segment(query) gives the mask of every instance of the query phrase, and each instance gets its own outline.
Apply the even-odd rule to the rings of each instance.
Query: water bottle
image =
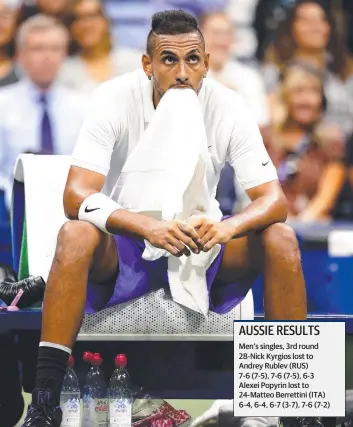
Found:
[[[99,353],[94,353],[90,361],[91,366],[86,378],[84,387],[83,408],[83,427],[108,427],[108,412],[107,389],[103,372],[100,368],[103,361]]]
[[[110,379],[108,391],[109,405],[109,413],[110,427],[131,427],[132,421],[132,414],[133,392],[130,377],[126,368],[127,362],[127,358],[125,354],[118,354],[115,359],[116,369]]]
[[[74,359],[71,354],[68,361],[68,369],[64,379],[60,399],[60,404],[63,414],[61,427],[81,427],[81,418],[80,395],[80,391],[79,382],[75,372],[73,368],[74,366]]]
[[[90,372],[91,362],[93,355],[93,353],[89,352],[85,352],[83,355],[83,361],[88,364],[88,370],[85,377],[85,384],[86,384],[89,377]]]

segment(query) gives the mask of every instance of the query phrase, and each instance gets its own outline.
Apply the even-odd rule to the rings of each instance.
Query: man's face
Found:
[[[34,83],[40,86],[48,86],[53,83],[62,64],[66,56],[67,46],[67,36],[61,28],[54,28],[52,29],[31,31],[26,38],[22,47],[19,52],[19,60],[26,73]]]
[[[155,91],[154,97],[155,103],[171,88],[191,88],[197,93],[201,90],[203,78],[208,69],[209,56],[205,52],[202,41],[199,34],[196,32],[179,35],[161,35],[155,36],[155,43],[152,58],[147,55],[143,56],[143,64],[144,70],[147,75],[153,76],[153,83]]]

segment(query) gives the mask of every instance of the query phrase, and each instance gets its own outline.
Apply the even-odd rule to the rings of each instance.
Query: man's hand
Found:
[[[189,223],[197,232],[199,236],[200,240],[199,246],[203,252],[208,252],[214,246],[221,243],[226,243],[231,240],[233,236],[231,228],[227,220],[220,222],[216,222],[207,218],[203,216],[199,216],[191,219]]]
[[[199,236],[194,227],[184,222],[175,220],[173,221],[157,221],[147,232],[146,238],[154,247],[165,249],[173,255],[179,257],[183,255],[190,256],[190,248],[194,253],[198,254],[200,251],[198,246],[200,242]]]

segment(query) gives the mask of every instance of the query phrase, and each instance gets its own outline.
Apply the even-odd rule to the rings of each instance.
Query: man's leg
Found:
[[[235,239],[227,244],[217,280],[225,283],[229,283],[252,276],[255,269],[264,274],[264,294],[265,316],[267,320],[306,320],[307,314],[307,304],[305,284],[301,264],[301,258],[295,233],[288,225],[278,223],[269,227],[263,231],[242,239]],[[305,425],[309,427],[324,427],[321,418],[293,418],[285,419],[281,418],[280,426],[284,427],[301,427]]]
[[[265,317],[269,320],[305,320],[307,315],[307,305],[305,284],[301,264],[301,258],[295,233],[288,225],[277,223],[258,233],[251,234],[247,237],[231,240],[226,246],[221,266],[216,279],[223,283],[229,283],[252,276],[256,270],[263,273],[264,281],[264,295]]]
[[[35,388],[33,398],[34,404],[38,404],[38,389],[41,397],[49,391],[52,405],[58,405],[68,358],[77,336],[83,319],[86,296],[87,283],[89,275],[96,282],[102,283],[112,278],[117,273],[118,263],[118,258],[116,246],[112,236],[103,233],[88,222],[70,221],[65,224],[59,232],[55,256],[48,279],[44,300],[41,341],[38,353],[38,358]]]
[[[71,349],[75,341],[81,325],[84,313],[88,276],[97,283],[104,283],[116,274],[118,266],[118,257],[115,243],[112,236],[103,233],[90,223],[81,221],[70,221],[63,226],[59,233],[56,252],[48,279],[44,299],[41,341],[55,343]]]

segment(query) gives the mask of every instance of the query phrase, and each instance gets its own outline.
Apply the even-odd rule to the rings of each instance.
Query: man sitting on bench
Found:
[[[56,251],[49,277],[44,300],[42,332],[38,358],[35,388],[24,426],[60,426],[62,414],[58,404],[68,359],[80,328],[85,310],[87,283],[92,282],[112,291],[123,284],[125,289],[132,290],[138,286],[148,292],[158,276],[162,279],[160,286],[169,286],[165,280],[166,258],[150,262],[151,268],[146,268],[146,261],[141,256],[145,248],[144,239],[156,247],[165,249],[176,257],[210,251],[214,245],[221,244],[221,250],[207,273],[211,308],[218,313],[227,312],[241,302],[259,274],[263,272],[265,313],[267,319],[306,320],[306,293],[297,241],[294,231],[285,223],[287,212],[286,201],[277,178],[277,173],[264,147],[258,128],[241,99],[234,91],[206,78],[209,62],[203,37],[194,18],[183,11],[167,11],[154,14],[147,42],[147,51],[142,58],[142,69],[103,83],[94,94],[90,112],[84,124],[75,149],[64,195],[64,209],[69,221],[63,225],[58,236]],[[123,209],[110,196],[124,164],[149,122],[160,100],[170,88],[181,90],[191,88],[197,93],[203,109],[210,156],[214,158],[213,166],[207,173],[209,186],[216,187],[221,169],[228,160],[252,202],[243,212],[217,223],[203,216],[192,224],[179,221],[161,221]]]

